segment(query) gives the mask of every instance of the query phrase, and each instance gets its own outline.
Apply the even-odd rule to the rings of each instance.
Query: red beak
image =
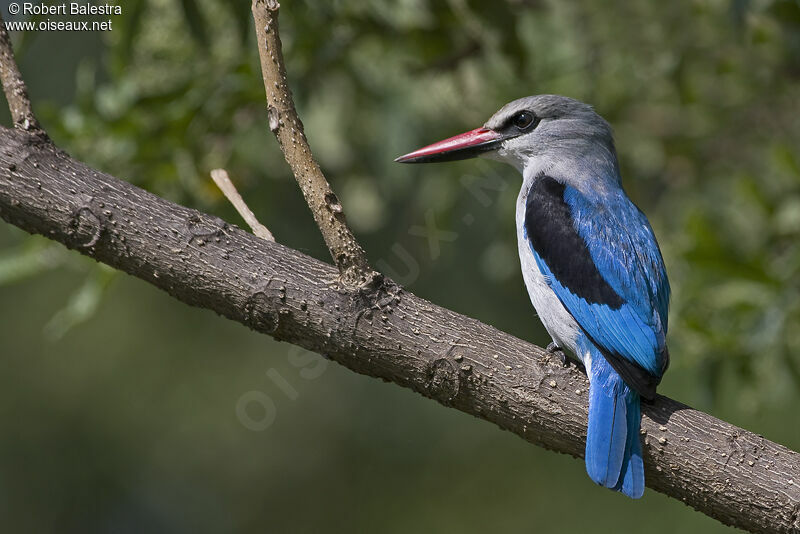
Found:
[[[481,127],[427,146],[397,158],[395,162],[408,163],[421,163],[451,161],[466,159],[475,157],[481,153],[497,148],[504,137],[492,130]]]

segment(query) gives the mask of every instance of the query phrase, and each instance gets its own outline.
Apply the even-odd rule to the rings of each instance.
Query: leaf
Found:
[[[139,33],[141,26],[142,16],[145,10],[146,4],[146,0],[128,0],[125,5],[125,17],[120,17],[124,25],[123,30],[123,38],[117,50],[117,59],[122,60],[123,64],[130,61],[132,57],[132,51],[135,40]]]
[[[91,318],[95,313],[109,284],[117,272],[113,269],[103,265],[97,265],[81,287],[70,297],[65,307],[56,313],[44,327],[44,334],[50,341],[56,341],[60,339],[73,328]]]
[[[208,38],[206,24],[201,12],[197,4],[196,0],[181,0],[182,8],[192,36],[197,43],[204,49],[208,49]]]
[[[240,34],[241,43],[243,46],[247,44],[251,26],[252,24],[252,17],[249,3],[245,2],[232,2],[225,4],[229,7],[234,18]]]
[[[20,247],[0,255],[0,286],[10,284],[55,268],[63,264],[67,256],[66,251],[62,245],[54,243],[50,243],[35,239]]]

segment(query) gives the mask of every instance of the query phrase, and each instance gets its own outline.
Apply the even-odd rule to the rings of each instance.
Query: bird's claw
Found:
[[[566,367],[568,366],[566,353],[554,342],[550,342],[546,348],[546,351],[558,361],[562,366]]]

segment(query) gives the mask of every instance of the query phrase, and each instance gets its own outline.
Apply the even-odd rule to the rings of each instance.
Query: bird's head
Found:
[[[400,157],[394,161],[405,163],[419,163],[451,161],[481,156],[509,163],[524,173],[526,168],[548,170],[554,167],[563,166],[607,164],[616,168],[616,157],[610,125],[588,105],[567,97],[555,95],[537,95],[519,99],[509,103],[500,109],[481,127],[425,147]]]

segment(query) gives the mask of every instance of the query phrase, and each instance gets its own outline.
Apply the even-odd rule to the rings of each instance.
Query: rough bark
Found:
[[[349,286],[369,284],[377,274],[369,266],[365,253],[347,224],[343,208],[314,158],[305,135],[303,125],[297,114],[288,84],[278,30],[278,13],[279,5],[276,0],[254,0],[252,6],[262,71],[268,107],[268,126],[275,136],[321,232],[334,261],[339,269],[342,282]]]
[[[29,232],[38,233],[157,286],[185,303],[209,309],[271,336],[323,353],[354,371],[394,382],[452,407],[494,423],[538,445],[580,458],[584,453],[588,380],[578,369],[554,363],[542,349],[479,322],[430,303],[379,277],[357,290],[342,286],[337,269],[282,245],[262,240],[220,219],[172,203],[73,160],[41,137],[3,128],[0,132],[0,217]],[[757,532],[800,532],[800,454],[660,395],[652,405],[644,405],[642,426],[647,485],[729,525]]]
[[[26,86],[14,58],[10,38],[6,30],[4,20],[0,14],[0,79],[6,96],[13,121],[16,127],[43,136],[45,135],[33,113]]]

